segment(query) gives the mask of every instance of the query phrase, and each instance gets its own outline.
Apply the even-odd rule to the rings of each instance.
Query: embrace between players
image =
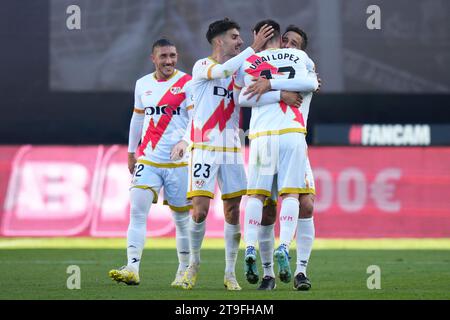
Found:
[[[258,290],[275,290],[274,258],[277,262],[279,279],[287,284],[293,279],[289,263],[289,246],[297,233],[297,268],[294,274],[294,290],[308,290],[311,286],[306,270],[314,239],[313,206],[315,189],[305,138],[309,105],[313,94],[320,86],[313,62],[304,51],[307,44],[307,36],[301,29],[290,25],[282,35],[279,24],[272,20],[260,21],[254,28],[254,40],[252,45],[241,52],[242,41],[237,23],[227,18],[214,22],[209,26],[206,36],[212,47],[212,55],[196,62],[191,76],[175,68],[177,61],[176,46],[164,38],[153,43],[152,56],[156,71],[141,78],[136,82],[134,110],[130,125],[128,152],[128,169],[133,175],[130,191],[130,220],[127,236],[127,265],[110,271],[109,275],[113,280],[131,285],[139,284],[139,267],[146,239],[147,217],[152,203],[156,203],[160,189],[164,188],[164,201],[171,209],[176,229],[176,242],[179,264],[172,286],[190,290],[195,287],[200,268],[200,252],[206,228],[206,220],[217,179],[222,195],[224,212],[225,266],[224,285],[227,290],[242,290],[235,277],[235,268],[241,235],[239,206],[243,195],[248,195],[244,218],[245,262],[245,275],[248,282],[256,285],[260,278],[256,263],[258,243],[264,273]],[[249,137],[251,141],[247,181],[242,157],[239,130],[240,107],[252,107]],[[275,249],[274,228],[278,195],[281,199],[279,246]]]

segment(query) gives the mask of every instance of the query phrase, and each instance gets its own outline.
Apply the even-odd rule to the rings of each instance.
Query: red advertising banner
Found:
[[[317,193],[315,211],[317,234],[328,237],[450,237],[450,148],[431,148],[427,147],[395,148],[315,147],[309,153],[315,177]]]
[[[309,147],[309,155],[316,184],[315,219],[317,237],[361,238],[366,237],[450,237],[450,148],[415,147],[411,148]],[[125,237],[129,219],[129,207],[128,190],[131,177],[126,166],[126,146],[98,146],[80,147],[58,146],[24,146],[20,147],[0,147],[0,236],[70,236]],[[162,196],[159,203],[151,207],[148,222],[148,236],[174,236],[175,229],[169,208],[162,205]],[[207,237],[223,237],[223,209],[218,188],[216,198],[212,201],[207,221]],[[240,205],[243,219],[246,196]]]
[[[8,236],[61,236],[84,235],[89,225],[93,209],[92,204],[95,196],[96,172],[98,171],[104,148],[100,146],[90,147],[42,147],[24,146],[18,149],[12,161],[6,195],[3,205],[3,213],[1,217],[2,234]]]

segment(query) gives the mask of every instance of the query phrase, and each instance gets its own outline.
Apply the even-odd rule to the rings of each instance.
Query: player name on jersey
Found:
[[[255,59],[253,63],[248,67],[251,69],[255,69],[261,64],[264,62],[268,62],[278,60],[287,60],[296,63],[301,59],[297,56],[293,54],[285,53],[279,53],[277,54],[271,54],[263,56],[260,58]]]
[[[314,63],[305,52],[297,49],[279,48],[271,48],[254,54],[247,59],[236,74],[236,85],[239,87],[249,86],[254,78],[261,76],[271,80],[287,80],[297,82],[308,77],[309,74],[313,72],[314,67]],[[303,93],[303,102],[300,108],[296,108],[292,106],[288,106],[282,101],[262,105],[252,109],[252,114],[250,122],[250,139],[265,135],[277,135],[294,132],[301,133],[306,133],[307,118],[309,113],[309,107],[312,97],[311,91]]]

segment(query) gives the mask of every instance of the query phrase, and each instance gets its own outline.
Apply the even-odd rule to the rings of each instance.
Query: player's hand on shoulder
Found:
[[[185,140],[181,140],[174,146],[171,152],[170,158],[172,161],[176,161],[181,159],[184,155],[187,147],[188,145]]]
[[[128,167],[130,174],[133,174],[135,165],[136,165],[137,159],[136,161],[135,153],[130,153],[129,151],[128,156]]]
[[[262,94],[263,94],[271,90],[271,87],[270,80],[265,78],[266,77],[258,77],[260,78],[256,78],[252,79],[252,83],[243,94],[248,97],[247,98],[249,101],[253,96],[257,95],[256,101],[258,102]]]
[[[281,100],[287,104],[287,105],[292,106],[298,108],[301,106],[303,99],[303,98],[300,93],[296,92],[286,91],[282,90],[281,93]]]
[[[265,24],[264,27],[263,25],[257,34],[254,30],[254,40],[252,45],[251,46],[255,52],[259,52],[264,46],[269,39],[273,36],[273,27],[269,25]]]

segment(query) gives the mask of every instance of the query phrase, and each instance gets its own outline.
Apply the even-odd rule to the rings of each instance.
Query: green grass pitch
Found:
[[[223,239],[205,239],[200,272],[196,287],[191,292],[169,287],[177,267],[177,260],[174,239],[148,239],[141,265],[141,284],[137,286],[119,285],[108,278],[108,270],[124,265],[126,258],[125,239],[55,238],[51,239],[1,238],[0,246],[0,299],[153,299],[176,300],[205,299],[229,300],[319,299],[450,299],[450,239],[386,239],[348,240],[316,239],[307,274],[312,282],[312,289],[306,293],[292,290],[292,283],[284,284],[277,279],[277,289],[270,292],[257,291],[256,286],[246,282],[243,272],[243,250],[240,251],[236,268],[238,280],[243,288],[241,292],[227,292],[223,286],[224,256]],[[68,265],[79,265],[81,272],[81,290],[67,290],[66,281],[70,275],[66,272]],[[367,267],[375,264],[381,268],[381,289],[368,290],[367,283]],[[291,247],[291,266],[295,271],[295,247]],[[258,268],[261,273],[260,262]]]

